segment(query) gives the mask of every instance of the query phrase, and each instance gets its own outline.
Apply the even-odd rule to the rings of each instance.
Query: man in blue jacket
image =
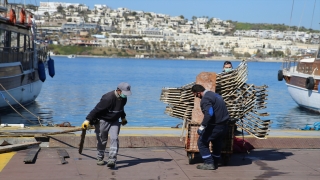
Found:
[[[98,160],[97,165],[104,165],[105,162],[103,161],[106,147],[109,133],[110,137],[109,157],[107,161],[107,167],[115,167],[119,145],[118,135],[119,133],[121,123],[123,126],[127,124],[126,115],[124,108],[126,104],[127,100],[127,96],[131,95],[131,87],[127,82],[123,82],[118,85],[117,89],[109,92],[103,95],[99,103],[95,107],[87,116],[85,121],[83,123],[81,128],[86,129],[89,127],[89,124],[95,126],[95,130],[97,141],[97,151],[98,149],[97,158]],[[122,120],[120,125],[119,118]]]
[[[223,98],[219,95],[211,91],[206,90],[202,85],[196,84],[191,89],[195,97],[201,98],[200,105],[201,109],[204,115],[203,120],[197,132],[199,134],[198,145],[199,151],[205,163],[197,166],[197,169],[210,170],[214,170],[218,168],[218,163],[220,159],[222,146],[222,142],[223,138],[226,134],[228,127],[227,123],[229,119],[229,114]],[[210,141],[213,146],[213,153],[210,152],[209,147]]]

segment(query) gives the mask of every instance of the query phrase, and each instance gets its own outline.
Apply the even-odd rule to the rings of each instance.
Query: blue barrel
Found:
[[[54,61],[54,60],[50,58],[49,57],[48,64],[48,68],[49,74],[52,78],[55,74]]]
[[[39,61],[38,64],[38,70],[39,78],[43,83],[46,79],[46,76],[44,63],[41,61]]]

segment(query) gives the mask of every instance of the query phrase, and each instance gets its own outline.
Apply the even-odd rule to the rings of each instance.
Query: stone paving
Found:
[[[221,166],[216,170],[205,171],[196,169],[196,165],[201,163],[201,158],[195,158],[195,164],[189,164],[188,158],[185,149],[184,138],[180,139],[181,129],[169,128],[140,128],[129,127],[121,129],[120,138],[120,147],[117,168],[112,170],[106,166],[96,166],[96,141],[93,131],[89,131],[87,134],[82,155],[78,154],[78,145],[80,141],[79,132],[69,134],[49,136],[51,138],[15,137],[5,137],[0,138],[3,144],[6,141],[12,144],[18,144],[24,142],[30,142],[41,141],[41,149],[35,162],[31,164],[25,164],[24,159],[29,149],[0,154],[0,180],[4,179],[17,180],[24,179],[28,180],[47,179],[84,179],[89,180],[94,179],[131,180],[158,180],[165,179],[170,180],[183,179],[231,179],[250,179],[261,180],[274,179],[278,180],[291,179],[306,179],[311,180],[316,179],[320,179],[320,131],[282,130],[275,130],[271,131],[267,139],[258,139],[245,135],[245,139],[256,148],[248,154],[231,154],[231,158],[226,166]],[[4,128],[0,131],[9,133],[16,132],[31,133],[35,132],[39,133],[54,132],[63,130],[66,128],[10,129]],[[61,164],[57,150],[60,149],[65,149],[71,158],[66,158],[69,164]],[[239,134],[237,138],[243,138]]]
[[[95,148],[85,148],[81,156],[76,148],[64,148],[68,153],[71,158],[66,158],[69,164],[61,164],[57,152],[58,148],[42,148],[39,153],[34,164],[24,164],[23,160],[29,149],[17,151],[0,173],[0,180],[5,179],[16,180],[14,179],[35,180],[67,179],[71,180],[82,179],[90,180],[99,179],[122,180],[180,180],[184,180],[193,179],[197,180],[218,179],[227,179],[234,180],[249,179],[264,180],[269,179],[286,180],[284,179],[297,180],[305,179],[312,180],[318,180],[320,176],[320,149],[282,149],[278,150],[270,149],[256,149],[247,154],[232,154],[231,158],[226,166],[221,166],[216,170],[200,170],[196,169],[196,165],[201,163],[201,159],[196,159],[196,163],[190,165],[184,148],[178,147],[151,147],[147,148],[120,148],[118,158],[117,168],[111,169],[106,166],[97,166],[95,157],[96,153]]]

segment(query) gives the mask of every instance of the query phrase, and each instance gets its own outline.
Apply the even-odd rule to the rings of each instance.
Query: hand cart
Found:
[[[189,164],[194,164],[195,162],[195,157],[197,157],[199,153],[199,151],[197,143],[199,136],[197,133],[197,131],[200,126],[200,124],[194,123],[188,123],[187,126],[187,131],[185,141],[185,149],[187,153]],[[227,165],[231,156],[233,152],[234,129],[235,124],[233,123],[228,125],[228,131],[226,136],[224,137],[223,142],[221,154],[221,161],[222,165]],[[210,147],[211,152],[213,148],[210,142],[209,148]]]

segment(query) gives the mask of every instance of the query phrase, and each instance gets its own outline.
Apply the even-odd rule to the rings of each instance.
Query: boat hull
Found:
[[[293,100],[301,107],[314,111],[320,113],[320,94],[318,91],[314,90],[309,90],[305,88],[290,84],[291,83],[286,83],[287,87],[288,87],[288,91]]]
[[[22,105],[26,105],[32,103],[37,98],[40,93],[42,86],[43,82],[42,82],[39,80],[32,82],[32,83],[17,87],[16,88],[5,91],[0,91],[2,95],[2,97],[0,101],[0,110],[10,109],[11,108],[10,105],[16,107],[20,106],[19,105],[18,103],[19,103]],[[16,99],[18,102],[17,104],[16,100],[15,102]]]
[[[69,55],[66,57],[71,58],[75,58],[77,56],[73,55]]]
[[[6,0],[0,3],[0,12],[5,15],[10,13],[10,16],[0,16],[0,97],[0,110],[9,109],[13,107],[20,107],[34,102],[40,93],[42,85],[45,80],[45,65],[47,65],[48,59],[47,53],[48,49],[47,46],[37,45],[33,39],[37,39],[37,33],[35,21],[33,13],[21,7],[21,5],[15,4],[8,4]],[[52,78],[54,74],[54,69],[53,61],[50,61],[50,74]],[[27,16],[29,22],[25,21]],[[19,18],[15,18],[18,13]]]

